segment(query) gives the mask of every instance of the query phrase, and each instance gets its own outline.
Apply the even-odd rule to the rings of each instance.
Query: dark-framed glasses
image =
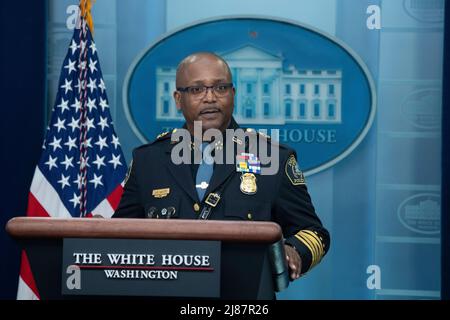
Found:
[[[204,97],[205,96],[208,89],[211,89],[216,96],[218,97],[222,97],[227,95],[232,87],[233,87],[233,83],[220,83],[212,86],[208,86],[200,85],[196,86],[180,87],[177,88],[177,91],[183,92],[187,93],[193,97],[198,98]]]

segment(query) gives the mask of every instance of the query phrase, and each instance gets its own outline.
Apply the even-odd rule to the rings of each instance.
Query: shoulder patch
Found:
[[[124,180],[124,186],[126,185],[127,181],[128,181],[131,174],[132,167],[133,163],[133,160],[131,160],[130,164],[127,171],[126,176]]]
[[[294,155],[292,153],[288,159],[286,163],[285,169],[285,173],[291,182],[294,186],[300,185],[304,185],[306,184],[304,176],[301,170],[299,169],[297,161]]]

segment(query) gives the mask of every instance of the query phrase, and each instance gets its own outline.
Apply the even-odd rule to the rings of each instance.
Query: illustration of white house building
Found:
[[[405,220],[415,220],[419,219],[432,220],[440,220],[441,212],[439,203],[435,201],[431,200],[420,201],[419,205],[407,205],[405,208]]]
[[[338,70],[309,70],[299,69],[292,65],[283,69],[283,57],[249,45],[229,52],[220,53],[230,66],[236,91],[234,117],[238,123],[247,124],[272,124],[281,125],[289,123],[307,123],[336,124],[342,122],[341,101],[342,71]],[[176,67],[158,67],[156,71],[156,120],[184,120],[182,114],[177,110],[171,93],[176,90],[175,85]]]

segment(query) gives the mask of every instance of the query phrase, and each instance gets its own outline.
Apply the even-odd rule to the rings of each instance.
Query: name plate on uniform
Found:
[[[69,295],[142,296],[205,297],[220,297],[220,263],[221,245],[220,241],[164,240],[112,239],[81,239],[65,238],[63,246],[62,295]]]

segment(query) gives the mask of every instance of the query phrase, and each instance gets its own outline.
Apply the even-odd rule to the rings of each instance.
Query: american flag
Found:
[[[84,18],[80,17],[81,21],[79,29],[75,29],[61,72],[55,104],[52,113],[50,124],[47,129],[41,157],[35,171],[30,189],[27,216],[73,218],[97,215],[110,218],[118,204],[123,191],[122,184],[126,174],[127,168],[117,135],[114,130],[96,47],[89,27]],[[18,299],[40,299],[25,252],[23,251],[18,293]]]

